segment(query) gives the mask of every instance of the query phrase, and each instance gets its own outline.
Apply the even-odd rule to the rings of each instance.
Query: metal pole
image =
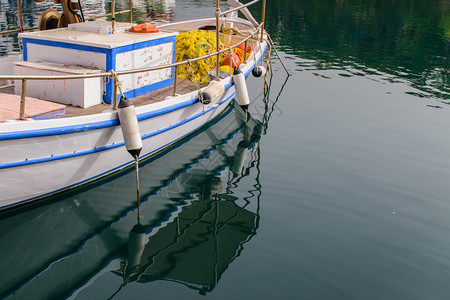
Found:
[[[111,3],[111,12],[112,28],[112,34],[116,33],[115,32],[115,0],[112,0]]]
[[[178,66],[176,66],[174,67],[174,71],[173,78],[174,76],[173,92],[173,96],[174,98],[176,94],[177,82],[177,78]]]
[[[114,79],[113,92],[113,102],[112,100],[113,105],[113,109],[116,110],[117,110],[118,103],[117,102],[117,94],[118,78],[116,75]]]
[[[132,23],[133,16],[132,15],[132,0],[129,0],[129,4],[130,16],[130,23]]]
[[[22,120],[24,119],[25,111],[25,106],[26,88],[26,81],[24,78],[22,81],[22,85],[20,101],[20,108],[19,119]]]
[[[20,32],[23,32],[23,24],[22,7],[21,0],[18,0],[17,2],[18,6],[19,22],[20,28]]]
[[[263,0],[262,17],[262,23],[261,34],[260,41],[263,42],[264,27],[265,19],[266,2],[266,0]]]
[[[216,52],[219,52],[220,49],[219,30],[219,21],[220,13],[219,0],[216,0],[216,10],[215,14],[216,18]],[[216,80],[219,81],[220,81],[219,74],[219,53],[216,56]]]
[[[247,41],[245,41],[244,46],[244,59],[243,63],[246,63],[247,59]]]

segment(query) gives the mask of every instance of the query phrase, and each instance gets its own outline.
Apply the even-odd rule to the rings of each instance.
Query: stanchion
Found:
[[[19,119],[22,120],[24,119],[25,111],[25,104],[26,98],[25,100],[26,94],[26,79],[22,79],[22,85],[20,101],[20,108]]]

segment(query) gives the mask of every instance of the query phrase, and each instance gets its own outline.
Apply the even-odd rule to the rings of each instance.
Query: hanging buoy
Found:
[[[234,65],[232,66],[237,66],[239,67],[241,63],[241,61],[238,55],[234,53],[230,54],[229,52],[222,62],[222,66],[225,65],[230,65],[228,66]]]
[[[262,76],[266,74],[266,70],[264,66],[256,66],[252,71],[252,75],[257,78]]]
[[[223,84],[219,81],[212,81],[209,86],[204,89],[199,98],[199,101],[204,104],[209,104],[221,95],[222,95],[225,90],[225,88]]]
[[[126,148],[129,153],[136,159],[139,155],[142,149],[142,141],[139,128],[138,121],[136,115],[135,109],[133,103],[125,97],[122,96],[118,105],[118,115]]]
[[[236,99],[240,107],[245,111],[247,111],[250,102],[246,85],[244,73],[237,67],[236,67],[233,74],[233,79],[235,87],[236,95]]]
[[[128,253],[127,257],[128,267],[128,272],[133,272],[135,268],[139,265],[143,252],[145,248],[145,239],[146,239],[144,226],[140,224],[136,224],[130,232],[128,242]]]

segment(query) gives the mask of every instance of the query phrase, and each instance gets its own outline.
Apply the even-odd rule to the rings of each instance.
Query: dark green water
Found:
[[[269,1],[266,16],[267,30],[272,36],[292,76],[287,79],[279,61],[272,52],[274,73],[269,94],[264,98],[261,79],[248,78],[252,101],[251,116],[246,139],[240,111],[232,108],[213,125],[160,156],[141,164],[141,226],[137,226],[133,168],[73,192],[64,194],[24,210],[0,215],[0,299],[176,299],[210,298],[215,299],[448,299],[450,295],[450,169],[449,108],[450,1],[376,0]],[[196,1],[190,0],[167,6],[143,4],[138,7],[139,18],[155,17],[160,19],[177,20],[214,14],[214,1]],[[146,234],[140,268],[132,265],[138,253],[138,238],[142,229]],[[259,8],[254,8],[254,15],[260,19]],[[245,157],[242,171],[238,166]],[[94,3],[90,8],[103,9]],[[2,18],[6,3],[2,2]],[[13,47],[5,52],[19,51]]]

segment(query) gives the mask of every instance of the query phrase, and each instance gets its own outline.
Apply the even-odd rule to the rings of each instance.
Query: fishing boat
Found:
[[[132,23],[132,0],[129,10],[115,12],[114,0],[111,4],[111,21],[83,20],[80,3],[61,0],[62,16],[57,10],[47,9],[41,18],[39,30],[29,31],[21,25],[19,36],[23,44],[23,57],[21,61],[0,61],[0,80],[6,87],[0,90],[0,187],[1,194],[0,211],[27,203],[82,185],[110,174],[158,153],[216,119],[232,101],[236,100],[245,113],[250,104],[245,79],[251,72],[257,77],[266,74],[261,62],[270,44],[270,39],[264,29],[264,19],[258,24],[246,8],[260,1],[256,0],[243,5],[236,0],[229,0],[230,9],[222,11],[217,0],[215,17],[160,25]],[[115,22],[116,14],[129,12],[129,22]],[[237,16],[239,10],[245,15],[246,20]],[[211,44],[213,49],[204,49],[205,44]],[[21,21],[21,5],[19,0],[19,16]],[[263,17],[266,4],[263,0]],[[203,41],[200,46],[195,41]]]
[[[259,225],[260,191],[259,180],[259,143],[265,124],[253,118],[249,118],[246,125],[242,113],[234,102],[213,122],[182,141],[159,154],[141,162],[141,204],[136,205],[133,167],[126,168],[113,175],[85,185],[81,188],[47,198],[36,205],[29,205],[21,209],[4,211],[0,218],[0,283],[0,299],[74,299],[90,290],[103,290],[95,298],[110,298],[119,293],[123,286],[136,282],[143,284],[161,280],[176,282],[203,293],[212,292],[229,265],[240,255],[245,246],[257,232]],[[236,192],[237,183],[243,180],[249,180],[255,184],[244,202],[233,196]],[[109,274],[123,278],[123,284],[105,286],[100,278]],[[91,298],[85,294],[80,298]]]

